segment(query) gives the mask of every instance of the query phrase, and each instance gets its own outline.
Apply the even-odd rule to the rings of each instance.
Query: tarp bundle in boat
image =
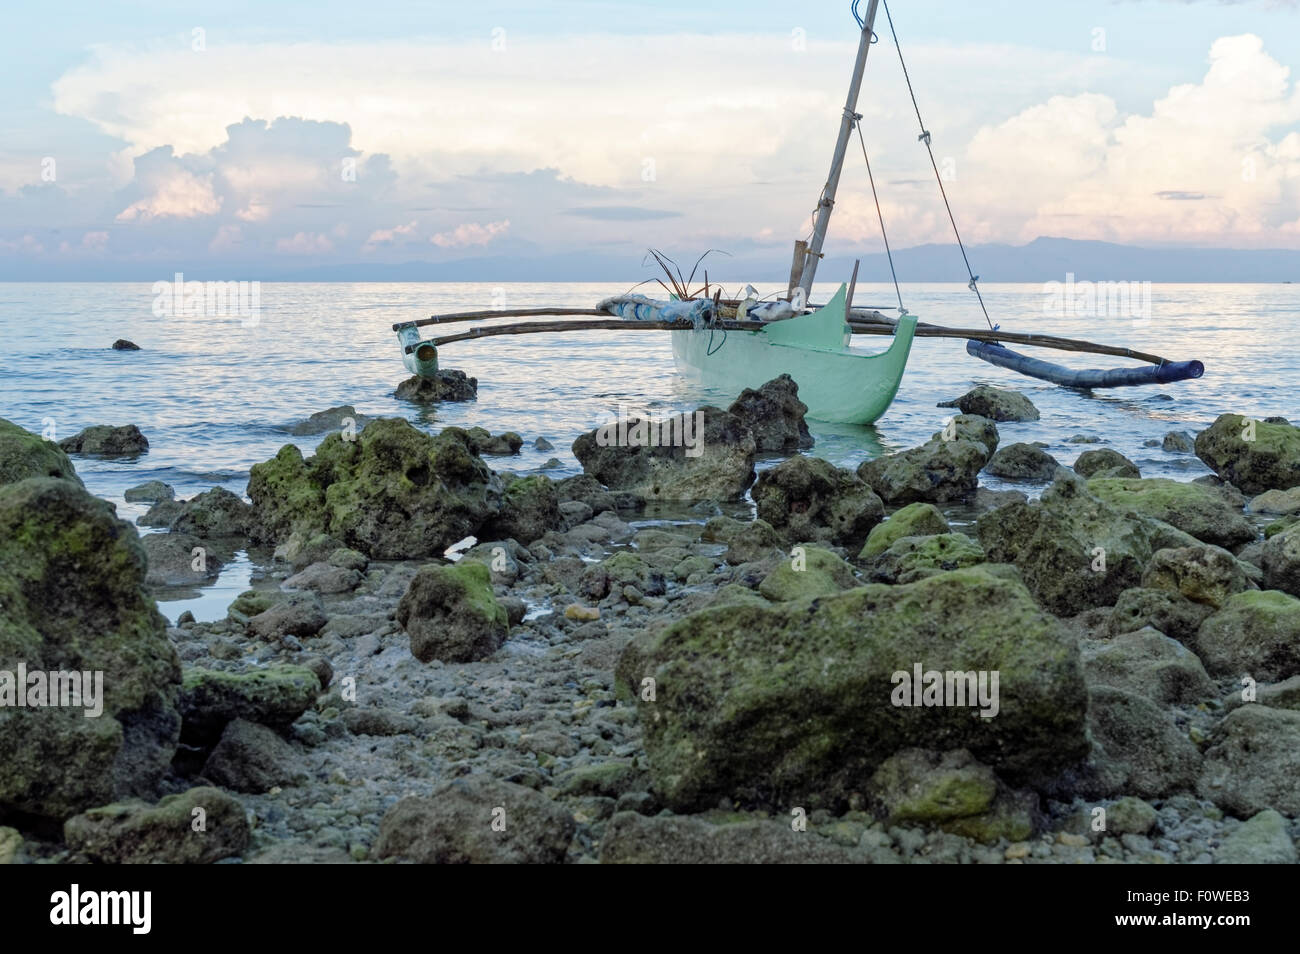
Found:
[[[597,309],[629,321],[688,321],[697,329],[702,328],[713,315],[714,303],[708,299],[685,301],[656,301],[640,295],[623,295],[604,299],[597,305]]]

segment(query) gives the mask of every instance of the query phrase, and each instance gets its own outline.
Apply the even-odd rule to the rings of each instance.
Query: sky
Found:
[[[165,277],[182,268],[227,281],[280,271],[374,268],[408,262],[489,264],[505,278],[527,261],[625,261],[633,273],[653,246],[686,261],[713,247],[743,260],[788,261],[793,239],[806,237],[834,144],[859,35],[847,2],[607,2],[564,0],[533,4],[299,0],[191,4],[154,1],[8,5],[0,41],[0,277]],[[958,223],[968,242],[1020,245],[1047,236],[1147,246],[1300,250],[1300,91],[1291,66],[1300,63],[1300,4],[1294,0],[895,0],[889,5]],[[889,237],[895,248],[950,241],[951,232],[882,9],[858,107]],[[838,254],[872,254],[882,249],[879,221],[855,136],[826,245]]]

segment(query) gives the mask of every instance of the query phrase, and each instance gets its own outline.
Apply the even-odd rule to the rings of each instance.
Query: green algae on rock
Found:
[[[421,661],[468,662],[484,658],[497,650],[504,642],[508,633],[507,611],[497,601],[493,593],[490,572],[485,564],[475,562],[446,566],[438,565],[424,566],[414,577],[398,605],[396,617],[410,637],[412,654]]]
[[[1088,480],[1088,488],[1090,493],[1122,510],[1131,510],[1165,522],[1207,543],[1227,547],[1252,541],[1258,533],[1237,507],[1232,506],[1220,492],[1203,484],[1189,483],[1162,478],[1130,479],[1107,477]]]
[[[48,477],[68,480],[79,486],[83,485],[69,457],[60,446],[20,427],[0,417],[0,485],[35,477]]]
[[[868,574],[871,581],[889,583],[909,583],[944,572],[985,563],[986,555],[980,545],[965,534],[952,532],[925,536],[903,537],[894,541],[887,550],[870,560]]]
[[[839,468],[824,460],[803,455],[794,455],[760,475],[752,493],[759,517],[781,534],[789,542],[821,541],[856,547],[865,541],[870,531],[884,516],[883,504],[876,494],[850,471]]]
[[[869,585],[835,595],[764,608],[735,606],[696,613],[666,628],[637,637],[625,650],[616,672],[620,695],[637,700],[656,791],[673,810],[709,807],[725,796],[743,803],[816,806],[840,803],[865,786],[873,771],[895,751],[914,746],[964,747],[1009,778],[1026,779],[1049,775],[1086,756],[1086,695],[1077,646],[1059,622],[1040,610],[1021,583],[978,568],[956,571],[904,586]],[[910,673],[918,662],[927,670],[999,672],[1001,708],[996,718],[983,719],[971,707],[899,707],[891,704],[898,671]]]
[[[854,586],[856,582],[852,566],[834,554],[820,548],[799,546],[795,548],[791,557],[783,561],[761,581],[758,589],[761,595],[774,602],[785,602],[836,593]]]
[[[1139,585],[1143,571],[1153,554],[1152,527],[1091,495],[1077,478],[1057,480],[1036,503],[1012,503],[980,516],[977,525],[978,535],[990,561],[1014,563],[1021,570],[1030,589],[1048,611],[1067,617],[1087,608],[1112,605],[1123,591]]]
[[[1230,597],[1223,608],[1203,622],[1195,637],[1193,647],[1211,673],[1223,676],[1249,676],[1260,681],[1279,681],[1300,673],[1300,600],[1277,590],[1241,592]]]
[[[472,442],[464,430],[450,426],[433,438],[401,419],[386,418],[373,421],[351,441],[336,433],[326,437],[313,457],[305,461],[296,446],[286,444],[271,461],[252,466],[248,490],[253,503],[258,537],[268,543],[280,542],[294,532],[307,536],[326,532],[372,559],[406,559],[440,554],[450,545],[474,533],[499,507],[500,482],[474,451]]]
[[[20,661],[29,668],[103,672],[103,713],[88,719],[81,708],[0,708],[0,809],[59,819],[117,797],[151,794],[172,760],[181,726],[177,703],[181,677],[178,656],[167,636],[165,621],[145,591],[146,557],[134,528],[115,517],[113,507],[63,478],[35,478],[0,486],[0,670],[13,670]]]
[[[217,788],[203,786],[165,797],[154,806],[139,800],[124,801],[95,808],[67,820],[64,825],[64,837],[69,847],[101,863],[116,864],[133,863],[206,864],[240,854],[249,846],[251,834],[245,809],[235,798]],[[198,811],[202,812],[203,826],[196,828],[194,824]]]
[[[321,689],[318,674],[303,665],[277,664],[241,672],[230,672],[198,667],[184,668],[179,708],[183,717],[182,737],[188,742],[215,742],[228,722],[241,718],[284,730],[314,704]]]
[[[588,474],[613,491],[630,491],[648,499],[688,501],[740,499],[755,479],[753,465],[757,444],[753,432],[735,416],[716,407],[706,406],[662,422],[631,418],[608,424],[581,435],[572,444],[573,453]]]
[[[1286,490],[1300,485],[1300,428],[1286,423],[1259,421],[1244,415],[1228,413],[1219,416],[1211,426],[1197,435],[1195,445],[1196,455],[1219,476],[1249,495],[1261,494],[1269,490]]]
[[[929,503],[917,502],[903,507],[891,515],[884,522],[873,527],[859,554],[859,559],[864,560],[884,552],[897,540],[906,537],[934,535],[950,532],[950,526],[938,509]]]

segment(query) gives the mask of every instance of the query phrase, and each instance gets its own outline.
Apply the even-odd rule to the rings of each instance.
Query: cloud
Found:
[[[406,225],[387,229],[379,229],[372,232],[365,243],[367,249],[379,246],[394,244],[400,238],[408,238],[414,235],[417,227],[417,222],[413,220]]]
[[[1259,36],[1222,37],[1211,46],[1208,71],[1199,82],[1175,85],[1147,111],[1121,115],[1112,99],[1094,94],[1051,98],[975,135],[961,173],[974,181],[976,206],[1007,221],[1021,223],[1009,236],[1023,241],[1047,234],[1131,242],[1278,245],[1282,227],[1296,218],[1300,202],[1300,134],[1286,130],[1300,122],[1300,92],[1290,80],[1290,70],[1270,57]],[[998,178],[1015,180],[1017,189],[995,188]],[[987,237],[988,231],[975,228],[975,237]],[[969,203],[969,187],[962,187],[963,198]]]
[[[219,209],[221,203],[214,191],[211,176],[196,173],[174,157],[170,146],[164,146],[149,152],[135,161],[134,191],[144,195],[125,207],[115,218],[120,222],[131,222],[167,218],[190,218],[214,215]]]
[[[509,220],[482,225],[475,223],[465,223],[448,232],[435,234],[430,241],[439,248],[453,248],[473,246],[485,246],[508,231],[510,224]]]
[[[42,230],[110,233],[104,254],[131,260],[235,261],[255,268],[280,256],[314,263],[448,261],[480,254],[502,257],[597,248],[636,267],[646,246],[664,247],[684,258],[707,247],[774,253],[807,231],[842,107],[842,91],[854,44],[810,39],[806,52],[792,51],[788,35],[638,35],[638,57],[658,65],[652,80],[636,70],[611,70],[608,50],[627,39],[592,35],[513,40],[502,54],[464,42],[221,43],[197,54],[187,46],[101,46],[53,85],[54,108],[128,144],[104,160],[115,181],[32,184],[0,196],[0,236],[14,249],[28,235],[45,250],[61,241]],[[908,60],[963,236],[970,241],[1027,241],[1044,234],[1138,242],[1300,244],[1300,112],[1293,78],[1253,35],[1215,41],[1205,73],[1150,96],[1144,105],[1118,92],[1164,74],[1147,62],[999,44],[916,44]],[[859,110],[894,248],[952,238],[896,61],[873,54]],[[855,141],[841,181],[828,251],[880,251],[878,214]]]

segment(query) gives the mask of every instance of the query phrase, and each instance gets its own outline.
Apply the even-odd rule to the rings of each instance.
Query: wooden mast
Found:
[[[803,290],[805,302],[809,298],[834,203],[841,172],[853,126],[858,119],[856,108],[869,50],[872,44],[873,31],[879,0],[869,0],[868,12],[862,30],[858,52],[829,174],[820,198],[811,240],[805,251],[796,243],[794,269],[801,275],[797,285]],[[801,251],[803,255],[802,268],[799,261]]]

